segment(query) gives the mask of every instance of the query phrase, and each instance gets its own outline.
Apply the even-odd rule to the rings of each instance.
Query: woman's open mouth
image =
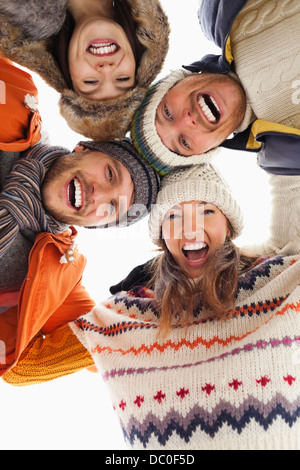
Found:
[[[187,243],[183,246],[182,251],[183,254],[188,264],[194,266],[198,266],[202,265],[205,261],[208,255],[209,247],[205,242],[200,242],[194,243],[196,242],[192,243]]]
[[[197,98],[198,104],[202,113],[207,120],[208,120],[210,124],[218,124],[221,118],[221,111],[219,106],[216,101],[211,95],[205,94],[200,94]]]
[[[119,44],[115,42],[110,40],[100,41],[95,40],[94,42],[90,43],[87,49],[87,52],[91,53],[93,55],[100,57],[106,56],[110,56],[116,54],[120,49],[120,48]]]
[[[83,198],[84,194],[82,186],[79,180],[76,177],[71,180],[67,186],[67,199],[68,203],[70,206],[78,211],[83,207]]]

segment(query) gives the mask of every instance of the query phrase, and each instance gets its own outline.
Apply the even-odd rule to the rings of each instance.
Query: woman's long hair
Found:
[[[60,31],[54,38],[54,54],[69,89],[73,89],[72,81],[69,69],[68,54],[69,45],[75,28],[75,22],[71,14],[67,10],[65,21]],[[136,64],[136,70],[138,69],[143,53],[145,49],[138,40],[136,33],[137,26],[132,17],[130,6],[126,0],[114,0],[114,21],[122,26],[129,41],[133,52]]]
[[[225,244],[216,249],[210,254],[205,262],[205,271],[201,278],[194,280],[184,273],[176,262],[167,248],[162,238],[159,245],[163,253],[155,259],[152,266],[153,276],[150,283],[154,288],[156,303],[160,316],[160,331],[166,335],[175,324],[187,325],[193,322],[196,308],[200,302],[208,317],[222,320],[230,317],[234,309],[239,275],[248,270],[254,265],[258,257],[249,256],[241,251],[230,239],[226,240]]]

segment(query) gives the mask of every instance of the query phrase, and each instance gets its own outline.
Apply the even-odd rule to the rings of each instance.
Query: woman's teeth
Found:
[[[210,123],[215,124],[220,120],[221,114],[220,108],[213,97],[208,95],[201,95],[198,101],[198,103],[202,111]]]
[[[207,254],[209,246],[204,242],[199,242],[197,243],[189,243],[185,244],[182,250],[184,255],[188,260],[192,262],[196,262],[201,260],[204,259]]]
[[[196,243],[193,243],[185,244],[183,249],[186,251],[192,251],[200,250],[207,247],[207,244],[204,242],[200,242]]]
[[[92,54],[97,55],[101,55],[110,54],[115,52],[118,50],[118,46],[116,44],[112,43],[108,43],[100,46],[99,44],[92,44],[89,48],[89,50]]]

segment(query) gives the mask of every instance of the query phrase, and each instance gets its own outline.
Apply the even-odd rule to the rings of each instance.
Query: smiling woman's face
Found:
[[[174,259],[184,272],[192,278],[198,278],[205,268],[205,262],[209,254],[218,247],[223,245],[230,234],[226,217],[214,204],[208,203],[201,201],[192,201],[179,204],[169,210],[164,219],[162,227],[162,235],[165,241],[167,247]]]
[[[97,101],[119,97],[134,87],[135,81],[136,64],[133,52],[128,39],[122,27],[117,23],[112,20],[101,17],[93,17],[77,24],[71,39],[69,47],[69,67],[74,90],[78,95]]]

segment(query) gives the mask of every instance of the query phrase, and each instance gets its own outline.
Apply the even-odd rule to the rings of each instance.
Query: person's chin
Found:
[[[66,214],[62,211],[57,210],[56,208],[54,209],[50,208],[46,208],[46,212],[53,218],[60,223],[66,225],[79,225],[78,222],[75,217],[70,216]]]

